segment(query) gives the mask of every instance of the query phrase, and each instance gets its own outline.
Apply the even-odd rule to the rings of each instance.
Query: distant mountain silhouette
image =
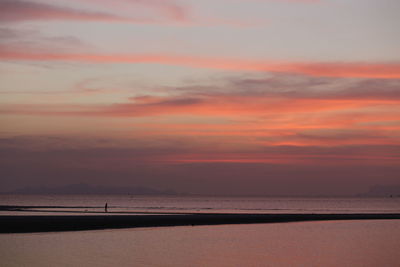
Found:
[[[172,190],[158,190],[146,187],[122,187],[100,186],[94,186],[82,183],[78,184],[74,184],[62,186],[54,187],[44,186],[30,187],[26,187],[9,192],[7,194],[51,194],[81,195],[93,195],[97,194],[104,195],[108,194],[113,195],[173,195],[178,195],[178,193]]]
[[[358,195],[361,197],[400,197],[400,185],[376,185],[372,187],[371,187],[368,192]]]

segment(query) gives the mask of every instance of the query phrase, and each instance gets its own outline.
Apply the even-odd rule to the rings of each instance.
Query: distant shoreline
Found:
[[[200,214],[185,214],[179,215],[175,214],[159,215],[71,215],[63,216],[32,215],[24,216],[6,215],[0,216],[0,233],[24,233],[47,232],[74,231],[90,230],[115,229],[145,227],[184,226],[207,225],[242,224],[276,223],[312,221],[345,220],[400,220],[400,214],[298,214],[219,214],[204,213]]]

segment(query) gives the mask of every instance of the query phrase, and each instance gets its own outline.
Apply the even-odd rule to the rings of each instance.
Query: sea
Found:
[[[352,220],[350,221],[325,221],[240,225],[194,226],[162,227],[87,231],[11,234],[0,234],[0,266],[174,266],[308,266],[364,266],[400,266],[400,220]],[[19,206],[17,210],[1,208],[0,215],[83,215],[104,214],[104,204],[108,205],[108,214],[139,214],[202,213],[400,213],[400,198],[248,198],[169,196],[110,196],[106,195],[86,196],[34,195],[30,196],[0,195],[0,206],[14,207]]]
[[[133,213],[137,214],[160,213],[400,213],[400,198],[306,198],[277,198],[243,197],[169,196],[143,196],[121,195],[0,195],[0,206],[24,206],[24,211],[0,210],[0,215],[37,215],[41,214],[52,215],[61,215],[75,213],[82,215],[93,215],[93,213],[103,213],[106,202],[108,209],[108,214],[129,214]]]

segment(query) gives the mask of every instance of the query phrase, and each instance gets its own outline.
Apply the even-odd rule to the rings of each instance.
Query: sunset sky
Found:
[[[6,190],[35,185],[62,185],[82,182],[95,185],[142,186],[186,192],[236,194],[346,195],[363,192],[374,184],[400,184],[400,2],[395,0],[91,0],[0,0],[0,166],[1,170],[0,187]]]

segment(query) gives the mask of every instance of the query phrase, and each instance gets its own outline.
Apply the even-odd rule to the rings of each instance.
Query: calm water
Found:
[[[49,233],[23,234],[0,234],[0,266],[179,266],[325,266],[400,266],[400,221],[342,221],[244,225],[177,227]],[[24,211],[0,211],[0,214],[51,214],[55,215],[70,214],[88,215],[92,212],[102,212],[107,201],[111,212],[201,212],[272,213],[400,213],[400,198],[365,199],[349,198],[345,199],[323,198],[216,198],[194,197],[147,197],[113,196],[11,196],[1,195],[0,205],[45,206],[53,206],[53,208],[35,208]]]
[[[93,212],[102,212],[104,209],[104,204],[108,201],[109,211],[114,212],[205,212],[264,213],[400,213],[400,198],[306,198],[229,198],[195,197],[150,197],[114,196],[14,196],[0,195],[0,205],[48,206],[60,206],[56,208],[37,208],[34,214],[43,213],[46,211],[53,211],[76,212],[82,214]],[[20,212],[0,211],[0,214],[33,214],[30,212]],[[61,206],[68,206],[70,208],[61,208]]]
[[[29,234],[0,234],[0,266],[169,266],[174,267],[187,266],[275,266],[326,266],[373,267],[380,266],[391,267],[400,266],[400,221],[332,221],[330,222],[312,222],[248,225],[177,227],[74,232]]]

